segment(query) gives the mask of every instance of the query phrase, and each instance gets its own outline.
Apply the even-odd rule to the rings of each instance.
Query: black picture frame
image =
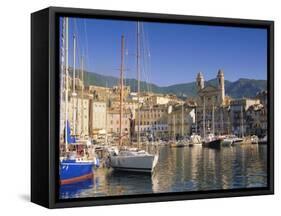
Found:
[[[36,12],[31,15],[31,201],[48,208],[56,208],[86,206],[119,204],[184,200],[245,196],[274,194],[274,22],[272,21],[208,17],[146,13],[100,10],[50,7]],[[119,197],[108,197],[86,198],[63,200],[58,200],[58,174],[59,170],[58,166],[59,154],[58,144],[59,136],[59,100],[59,50],[58,41],[59,27],[58,16],[69,16],[95,18],[127,20],[158,21],[156,22],[177,23],[200,24],[222,26],[232,26],[254,28],[263,28],[267,29],[267,69],[268,77],[267,81],[268,91],[268,153],[268,186],[265,188],[253,188],[188,192],[151,194],[147,195],[131,195]]]

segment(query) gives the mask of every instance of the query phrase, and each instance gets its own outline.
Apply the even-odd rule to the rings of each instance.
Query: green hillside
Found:
[[[250,97],[254,97],[258,91],[267,89],[267,80],[258,80],[241,78],[236,81],[232,82],[225,80],[225,86],[226,94],[234,98]],[[196,87],[195,82],[185,83],[172,85],[163,87],[154,84],[141,81],[141,91],[147,91],[149,90],[155,93],[174,94],[180,97],[192,97],[196,96]],[[106,87],[111,87],[119,84],[119,80],[117,77],[101,75],[101,74],[89,72],[85,72],[84,79],[86,85],[94,85]],[[131,91],[137,91],[137,83],[136,79],[125,79],[124,82],[131,87]],[[211,80],[207,81],[206,80],[205,85],[212,85],[216,86],[217,84],[216,78]]]

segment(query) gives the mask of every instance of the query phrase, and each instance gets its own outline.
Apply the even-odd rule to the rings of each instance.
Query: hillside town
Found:
[[[189,136],[195,133],[203,136],[203,132],[211,132],[216,135],[233,134],[240,137],[251,135],[256,135],[263,138],[267,133],[267,90],[258,92],[254,98],[232,98],[225,95],[224,78],[224,72],[220,69],[217,74],[217,86],[205,85],[203,73],[198,73],[196,77],[197,96],[193,98],[189,98],[184,100],[172,94],[158,94],[151,92],[141,92],[139,96],[137,92],[132,92],[129,86],[124,86],[123,90],[124,94],[122,124],[122,133],[126,134],[127,141],[136,137],[136,132],[139,127],[141,137],[151,140],[168,140],[175,135],[177,138]],[[83,136],[89,138],[95,142],[104,142],[105,139],[113,139],[119,137],[120,105],[120,87],[116,86],[109,88],[98,86],[83,86],[81,79],[75,77],[75,83],[70,76],[69,80],[70,86],[69,93],[70,97],[69,104],[69,120],[72,133],[73,136]],[[203,121],[203,111],[205,103],[205,121]],[[64,104],[61,100],[61,109],[64,110]],[[63,141],[63,130],[61,130],[61,138]],[[141,102],[138,108],[138,100]],[[214,116],[214,124],[211,123]],[[72,88],[73,82],[76,86]],[[76,89],[74,93],[71,89]]]

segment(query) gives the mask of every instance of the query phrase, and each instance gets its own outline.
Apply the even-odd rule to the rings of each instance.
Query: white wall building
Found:
[[[97,130],[101,130],[106,129],[106,125],[107,111],[106,103],[104,102],[92,101],[91,106],[91,114],[90,112],[91,118],[91,127],[92,133]]]

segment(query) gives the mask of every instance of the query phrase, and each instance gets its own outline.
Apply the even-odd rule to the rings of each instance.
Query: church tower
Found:
[[[202,73],[200,71],[197,75],[196,81],[197,85],[196,83],[197,88],[197,92],[198,91],[204,88],[204,78]]]
[[[224,103],[225,97],[225,93],[224,78],[224,72],[220,69],[218,72],[217,76],[218,84],[218,88],[220,92],[219,96],[221,104],[222,103]]]

